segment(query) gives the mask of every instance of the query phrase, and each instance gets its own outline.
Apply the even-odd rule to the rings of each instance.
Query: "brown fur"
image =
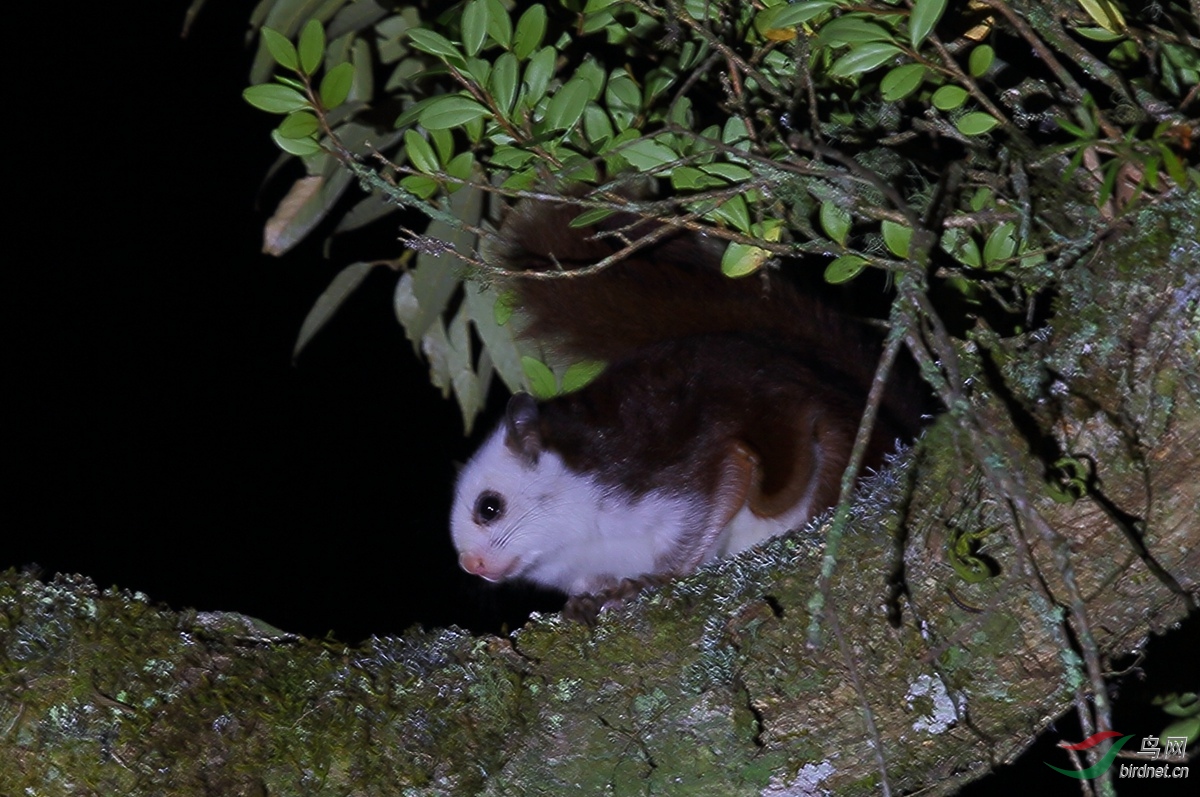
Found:
[[[691,233],[674,233],[593,276],[552,280],[514,279],[511,285],[531,319],[528,333],[553,343],[567,354],[610,361],[607,370],[584,390],[543,403],[539,417],[540,438],[562,455],[569,466],[633,494],[698,487],[713,495],[729,458],[739,451],[750,466],[747,498],[754,513],[770,518],[789,509],[814,485],[817,507],[830,506],[836,499],[840,475],[846,464],[881,349],[878,333],[797,291],[777,276],[730,279],[719,272],[720,245]],[[537,271],[581,268],[621,250],[623,242],[608,234],[618,229],[633,239],[655,228],[626,216],[612,216],[597,227],[577,229],[568,226],[579,210],[569,205],[525,204],[515,209],[503,228],[506,243],[494,254],[509,268]],[[911,375],[900,375],[890,383],[865,463],[874,468],[895,439],[915,435],[925,405]]]

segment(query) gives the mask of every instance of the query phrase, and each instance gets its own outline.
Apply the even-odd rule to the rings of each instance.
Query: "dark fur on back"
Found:
[[[803,370],[814,394],[861,414],[882,346],[877,331],[838,312],[817,299],[801,294],[777,274],[762,274],[731,280],[718,269],[724,242],[687,231],[672,232],[596,274],[578,278],[512,279],[510,285],[531,321],[526,334],[547,341],[565,354],[608,361],[617,370],[647,370],[644,364],[619,365],[630,356],[644,357],[664,344],[689,351],[682,359],[701,372],[691,374],[695,389],[705,390],[704,382],[718,381],[708,373],[743,370],[735,360],[751,359],[769,371],[772,359]],[[513,209],[502,229],[503,242],[492,254],[507,268],[520,271],[569,271],[591,265],[623,249],[626,240],[634,240],[659,229],[657,225],[618,213],[591,227],[574,228],[569,225],[581,210],[573,205],[525,202]],[[929,408],[920,381],[904,367],[890,382],[879,419],[884,435],[912,439]],[[653,374],[643,373],[629,381],[654,381]],[[740,353],[730,348],[731,341],[739,341]],[[743,374],[752,383],[754,374]]]

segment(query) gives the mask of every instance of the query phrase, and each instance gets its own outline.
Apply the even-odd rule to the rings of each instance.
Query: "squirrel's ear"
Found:
[[[513,395],[507,405],[505,424],[506,433],[505,440],[506,445],[529,465],[535,465],[543,447],[539,431],[539,413],[537,405],[532,396],[527,393],[520,392]]]

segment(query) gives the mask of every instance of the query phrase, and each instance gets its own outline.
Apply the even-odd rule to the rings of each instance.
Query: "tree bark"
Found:
[[[72,795],[663,794],[875,794],[882,790],[946,794],[1023,751],[1042,729],[1089,690],[1080,650],[1086,634],[1106,657],[1133,651],[1193,608],[1200,561],[1200,410],[1200,229],[1200,202],[1192,195],[1142,211],[1136,226],[1100,245],[1093,259],[1064,275],[1054,313],[1045,328],[1005,339],[981,333],[961,348],[972,409],[999,452],[995,467],[1025,491],[1053,534],[1029,527],[1019,506],[981,470],[959,418],[948,414],[929,429],[921,444],[861,489],[832,574],[817,648],[807,645],[813,595],[824,557],[824,529],[791,534],[605,614],[595,629],[537,616],[508,638],[476,637],[454,630],[372,641],[356,650],[282,634],[238,615],[170,613],[126,591],[99,592],[84,578],[47,582],[9,571],[0,585],[0,794]],[[1086,618],[1069,598],[1072,580],[1085,601]],[[1075,484],[1050,484],[1065,469]]]

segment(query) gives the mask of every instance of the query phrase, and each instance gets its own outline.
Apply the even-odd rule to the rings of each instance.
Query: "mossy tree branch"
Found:
[[[49,582],[9,572],[0,590],[0,792],[54,794],[262,794],[266,793],[547,794],[577,793],[782,794],[817,788],[843,794],[875,794],[885,775],[891,790],[945,794],[1015,756],[1081,694],[1095,697],[1079,635],[1089,633],[1102,668],[1194,609],[1200,561],[1197,462],[1200,440],[1199,244],[1193,199],[1153,208],[1065,278],[1054,321],[1039,333],[957,345],[966,389],[960,399],[998,448],[1011,453],[1002,467],[1059,539],[1033,533],[1005,485],[982,469],[961,415],[948,414],[892,469],[871,480],[856,500],[829,587],[830,637],[815,651],[807,645],[808,603],[823,559],[820,528],[779,539],[605,615],[595,630],[543,616],[506,639],[451,631],[372,641],[355,650],[262,629],[238,615],[172,614],[126,592],[99,593],[84,580]],[[1023,454],[1051,445],[1096,468],[1076,501],[1053,501],[1040,458]],[[966,582],[953,567],[952,541],[963,530],[988,529],[984,551],[999,567],[992,577]],[[1130,518],[1143,545],[1174,583],[1157,576],[1128,539]]]

